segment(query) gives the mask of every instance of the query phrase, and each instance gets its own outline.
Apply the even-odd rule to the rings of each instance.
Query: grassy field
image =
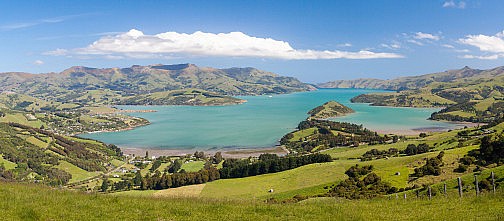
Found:
[[[60,160],[59,163],[58,167],[57,165],[56,167],[65,171],[71,174],[72,174],[72,178],[70,181],[70,183],[81,181],[91,177],[93,177],[101,173],[99,172],[89,172],[82,169],[74,165],[62,160]]]
[[[357,161],[336,161],[331,163],[315,164],[308,165],[291,170],[281,172],[250,177],[243,178],[218,180],[213,182],[207,183],[201,194],[202,197],[219,198],[268,198],[273,197],[276,193],[280,193],[302,189],[338,181],[347,177],[344,173],[348,166],[353,164]],[[275,193],[269,193],[269,189],[273,189]],[[296,195],[293,191],[290,197]]]
[[[29,121],[23,113],[7,113],[5,117],[0,117],[0,122],[12,122],[21,124],[26,125],[37,128],[40,128],[40,126],[45,125],[43,122],[37,119],[38,120],[31,120]]]
[[[204,188],[206,184],[199,184],[195,185],[185,186],[182,187],[170,189],[161,190],[154,193],[153,194],[154,197],[169,197],[173,198],[190,197],[199,197],[199,196],[201,192]]]
[[[80,120],[85,122],[88,123],[98,123],[109,122],[109,121],[104,119],[94,118],[88,115],[83,115],[79,117]]]
[[[204,161],[195,161],[191,162],[186,162],[182,165],[181,169],[183,169],[187,172],[196,172],[200,170],[204,167]]]
[[[29,136],[31,137],[26,138],[26,142],[27,141],[41,148],[46,148],[48,147],[48,143],[42,141],[33,136]]]
[[[454,162],[465,153],[475,147],[467,147],[465,148],[447,150],[445,153],[444,162],[452,166],[445,168],[441,176],[435,177],[430,176],[419,179],[412,183],[408,183],[409,178],[409,174],[413,173],[414,167],[419,166],[424,164],[424,158],[436,156],[439,152],[432,152],[412,156],[398,157],[362,162],[358,160],[337,160],[333,162],[327,163],[309,165],[287,171],[276,173],[244,178],[220,180],[208,183],[201,193],[201,197],[220,198],[290,198],[298,194],[307,196],[328,192],[322,187],[341,181],[347,177],[343,172],[354,164],[367,165],[371,164],[375,167],[374,172],[384,180],[390,183],[397,188],[404,188],[411,185],[428,183],[434,181],[438,182],[445,179],[451,179],[459,175],[453,171],[455,166]],[[268,193],[269,189],[273,189],[275,193]],[[400,175],[395,175],[397,171]]]
[[[301,138],[306,137],[313,134],[316,128],[309,128],[307,129],[301,130],[293,133],[293,138],[290,139],[290,141],[297,141]]]
[[[123,165],[124,163],[125,165],[125,162],[120,160],[114,159],[109,162],[115,167],[118,167]]]
[[[454,197],[436,197],[431,200],[409,198],[405,200],[388,200],[383,198],[379,199],[350,201],[336,198],[318,198],[302,201],[298,203],[278,204],[267,204],[261,201],[249,200],[219,200],[188,198],[179,199],[134,197],[117,195],[87,194],[53,189],[43,186],[9,183],[0,183],[0,207],[2,211],[2,219],[7,220],[151,220],[225,220],[500,220],[504,219],[504,193],[499,191],[496,195],[486,194],[477,198],[469,196],[461,199]]]
[[[17,164],[7,160],[3,158],[2,154],[0,154],[0,164],[3,164],[6,170],[14,169],[17,165]]]

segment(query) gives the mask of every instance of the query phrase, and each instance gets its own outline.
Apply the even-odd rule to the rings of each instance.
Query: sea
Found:
[[[115,132],[105,132],[86,134],[81,134],[80,136],[118,145],[123,148],[134,148],[180,150],[223,150],[247,148],[269,148],[279,144],[280,138],[287,133],[294,131],[299,123],[308,117],[307,112],[312,109],[332,99],[353,109],[355,113],[340,117],[329,119],[335,121],[351,122],[382,133],[399,133],[412,134],[427,130],[443,131],[463,127],[463,125],[451,123],[428,120],[430,114],[441,109],[437,108],[411,108],[370,106],[369,104],[351,103],[350,99],[360,94],[388,92],[391,91],[360,89],[321,89],[314,91],[277,95],[247,96],[238,97],[248,101],[240,105],[217,106],[118,106],[116,108],[134,110],[153,110],[157,112],[137,113],[128,113],[129,115],[148,119],[152,124],[130,130]]]

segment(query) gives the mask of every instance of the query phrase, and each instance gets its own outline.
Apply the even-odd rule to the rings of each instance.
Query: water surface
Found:
[[[412,130],[420,128],[431,128],[450,129],[458,126],[449,123],[426,120],[432,112],[439,110],[431,108],[410,108],[374,107],[367,104],[352,104],[349,99],[362,93],[383,92],[376,90],[350,89],[322,89],[317,91],[267,96],[243,96],[248,102],[240,105],[199,107],[195,106],[118,106],[119,108],[140,110],[149,109],[155,110],[158,112],[142,113],[131,113],[130,115],[148,119],[153,124],[127,131],[87,134],[81,136],[115,144],[121,147],[167,149],[185,150],[190,149],[207,149],[273,147],[283,135],[294,130],[299,122],[305,119],[309,110],[330,100],[335,100],[354,109],[356,113],[332,120],[350,122],[363,125],[372,130],[388,131],[407,130]]]

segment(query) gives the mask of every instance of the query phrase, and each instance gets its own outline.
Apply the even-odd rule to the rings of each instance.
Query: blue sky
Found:
[[[171,1],[89,1],[0,1],[0,72],[19,71],[34,73],[59,72],[69,67],[80,65],[92,67],[128,67],[132,65],[187,63],[221,68],[232,67],[254,67],[284,75],[296,77],[303,81],[313,83],[339,79],[349,79],[365,77],[386,79],[402,76],[422,74],[461,68],[466,65],[475,68],[484,69],[504,65],[504,2],[487,0],[379,1]]]

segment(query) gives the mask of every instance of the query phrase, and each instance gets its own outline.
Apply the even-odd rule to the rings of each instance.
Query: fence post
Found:
[[[444,183],[444,188],[443,188],[445,196],[447,193],[447,185],[448,184]]]
[[[458,185],[459,197],[462,197],[462,182],[460,177],[456,178],[458,179]]]
[[[494,176],[494,172],[492,170],[491,175],[492,181],[493,193],[495,194],[496,193],[496,189]]]
[[[479,194],[479,188],[478,183],[477,176],[475,173],[474,177],[475,181],[475,184],[476,196],[480,195]]]
[[[432,196],[431,186],[428,187],[428,192],[429,200],[431,200]]]

